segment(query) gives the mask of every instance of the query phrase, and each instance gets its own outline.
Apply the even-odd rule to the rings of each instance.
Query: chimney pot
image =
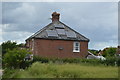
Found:
[[[60,21],[59,20],[59,18],[60,14],[56,12],[53,12],[52,15],[52,22]]]

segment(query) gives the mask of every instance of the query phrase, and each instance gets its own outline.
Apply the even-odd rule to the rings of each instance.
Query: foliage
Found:
[[[3,66],[10,68],[19,68],[23,67],[26,62],[25,63],[24,59],[27,53],[28,54],[32,54],[25,49],[14,49],[12,50],[8,50],[8,51],[5,55],[3,59]]]
[[[118,71],[117,69],[119,68],[115,67],[107,66],[108,67],[104,66],[92,66],[88,64],[87,66],[83,64],[77,64],[73,63],[75,64],[71,63],[72,64],[66,63],[62,64],[48,63],[44,63],[37,62],[33,63],[28,69],[22,70],[18,70],[20,71],[16,70],[17,71],[13,73],[14,74],[9,74],[9,76],[7,76],[8,78],[10,75],[11,78],[117,78],[118,76]],[[6,73],[4,73],[3,78],[6,78],[6,75]],[[12,77],[11,76],[12,75]]]
[[[95,55],[96,55],[101,51],[99,50],[90,49],[87,51],[89,51]]]
[[[0,44],[0,70],[2,67],[2,48]]]
[[[22,43],[17,45],[19,47],[24,47],[26,45]]]
[[[118,48],[112,47],[107,47],[109,48],[105,48],[102,52],[102,56],[106,57],[110,56],[114,56],[116,52],[116,49]],[[89,49],[88,51],[89,51],[95,55],[96,55],[100,52],[102,51],[100,50]]]
[[[43,63],[48,63],[50,59],[50,58],[42,57],[37,56],[33,56],[33,62],[39,61]],[[53,58],[51,58],[51,59],[52,59]],[[54,59],[55,59],[55,58],[54,57]]]
[[[118,48],[110,47],[108,48],[107,48],[103,50],[103,54],[102,54],[104,57],[113,56],[116,54],[116,49]]]
[[[0,44],[0,55],[2,55],[2,46]]]
[[[7,51],[8,50],[13,50],[13,49],[18,47],[16,42],[6,41],[8,42],[4,42],[0,45],[2,46],[2,50],[3,56]]]
[[[111,66],[117,65],[117,58],[115,57],[110,57],[110,56],[106,58],[105,63],[107,65],[113,65]]]
[[[11,78],[20,70],[16,69],[4,69],[4,71],[2,77],[3,78]]]
[[[118,58],[114,57],[107,57],[106,60],[90,59],[86,59],[74,58],[62,58],[64,59],[58,58],[46,58],[48,57],[45,58],[37,56],[34,56],[33,62],[40,61],[38,62],[45,63],[52,63],[50,62],[55,63],[77,63],[84,64],[88,63],[86,64],[97,65],[107,65],[116,66],[114,65],[119,66],[119,62]]]
[[[14,48],[23,47],[26,45],[22,43],[20,44],[15,43],[17,42],[13,42],[9,40],[5,42],[3,42],[0,46],[1,48],[2,46],[2,53],[4,57],[5,52],[6,54],[8,50],[13,50]]]
[[[120,56],[118,59],[117,57],[117,63],[119,67],[120,65]]]

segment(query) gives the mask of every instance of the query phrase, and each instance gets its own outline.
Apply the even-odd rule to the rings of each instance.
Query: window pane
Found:
[[[75,46],[79,46],[77,41],[75,45]]]
[[[80,50],[80,43],[78,42],[74,42],[73,51],[75,52],[79,52]]]
[[[75,49],[77,52],[79,50],[77,46]]]

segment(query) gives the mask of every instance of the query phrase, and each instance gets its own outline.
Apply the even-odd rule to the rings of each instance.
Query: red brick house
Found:
[[[33,35],[31,36],[27,39],[26,40],[26,47],[30,48],[33,53],[33,55],[35,55],[43,57],[49,57],[66,58],[85,58],[88,54],[88,45],[89,39],[85,37],[79,33],[74,30],[63,23],[59,21],[59,18],[60,14],[56,12],[53,12],[52,15],[52,22],[37,32]]]

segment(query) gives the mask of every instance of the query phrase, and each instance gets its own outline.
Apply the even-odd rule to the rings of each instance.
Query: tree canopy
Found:
[[[8,52],[4,55],[3,62],[3,63],[6,67],[13,68],[11,67],[16,68],[21,68],[19,67],[23,66],[24,60],[27,54],[31,54],[31,52],[30,52],[25,49],[16,49],[16,48],[12,50],[8,50]]]
[[[4,55],[7,51],[8,50],[13,50],[13,49],[18,47],[16,42],[8,41],[6,42],[4,42],[1,44],[2,48],[2,54]]]

